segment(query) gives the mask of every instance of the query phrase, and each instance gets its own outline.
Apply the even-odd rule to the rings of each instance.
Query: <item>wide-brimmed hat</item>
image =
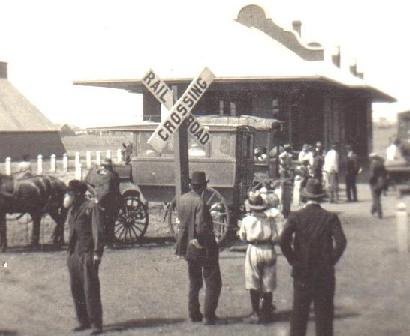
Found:
[[[307,182],[305,188],[302,190],[301,195],[302,196],[309,199],[317,199],[315,200],[322,198],[326,195],[322,188],[322,185],[319,180],[314,178],[310,178]]]
[[[88,189],[86,183],[83,182],[78,180],[71,180],[68,185],[67,192],[67,193],[74,194],[85,194],[85,193],[87,190]]]
[[[206,173],[202,171],[194,171],[191,176],[190,181],[190,183],[194,185],[198,185],[205,184],[209,182],[206,177]]]
[[[267,209],[267,204],[259,193],[250,193],[248,197],[248,201],[249,209],[255,211],[262,211]]]

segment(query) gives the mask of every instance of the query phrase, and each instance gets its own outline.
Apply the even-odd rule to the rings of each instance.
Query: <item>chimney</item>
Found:
[[[340,68],[341,64],[341,56],[340,47],[337,47],[337,51],[332,56],[332,61],[334,65]]]
[[[7,79],[7,63],[5,62],[1,62],[0,60],[0,79]]]
[[[300,38],[301,36],[301,34],[302,22],[298,20],[296,20],[292,22],[292,26],[295,33],[296,32]]]
[[[357,64],[355,63],[351,65],[350,66],[350,72],[355,76],[357,76]]]

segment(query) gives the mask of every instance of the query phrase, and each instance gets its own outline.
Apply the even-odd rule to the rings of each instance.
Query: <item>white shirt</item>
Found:
[[[388,161],[392,161],[397,159],[397,146],[394,144],[392,144],[388,146],[386,150],[386,160]]]
[[[300,152],[299,153],[298,159],[300,162],[305,161],[309,161],[309,164],[312,164],[313,159],[313,155],[311,151],[306,151],[308,152],[302,151]]]
[[[339,156],[336,150],[332,149],[327,152],[325,157],[324,159],[324,163],[323,170],[328,173],[333,172],[331,171],[338,173],[339,169]]]
[[[283,216],[276,208],[272,208],[262,212],[256,212],[243,218],[240,229],[238,232],[238,235],[241,240],[245,240],[250,242],[257,241],[266,241],[270,240],[274,241],[277,240],[283,228]]]

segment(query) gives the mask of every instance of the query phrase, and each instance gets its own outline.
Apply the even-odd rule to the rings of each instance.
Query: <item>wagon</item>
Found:
[[[208,204],[213,219],[215,234],[218,242],[222,243],[225,239],[236,227],[237,222],[244,210],[244,202],[250,189],[255,185],[255,171],[257,176],[256,180],[260,180],[260,176],[269,177],[269,160],[255,164],[254,155],[255,144],[266,146],[269,151],[274,145],[273,131],[279,123],[276,119],[247,116],[234,117],[216,116],[203,116],[198,118],[201,124],[208,128],[211,138],[207,144],[203,145],[190,138],[188,142],[189,168],[190,172],[198,170],[205,171],[209,180],[208,188],[204,193],[204,200]],[[130,230],[129,239],[138,240],[145,232],[148,221],[148,205],[141,199],[145,199],[150,203],[163,203],[166,208],[164,219],[168,223],[171,233],[176,234],[178,223],[178,218],[176,214],[174,157],[173,148],[173,141],[169,141],[167,147],[159,154],[146,142],[159,124],[152,122],[142,122],[132,126],[110,128],[105,130],[120,132],[132,132],[134,137],[133,153],[130,165],[114,166],[126,180],[131,182],[134,189],[131,194],[125,189],[122,195],[130,195],[127,199],[123,212],[120,216],[121,220],[117,221],[118,231],[123,230],[122,226],[128,223],[133,223],[135,216],[145,221],[145,227],[136,232]],[[133,215],[133,203],[137,206],[135,215],[131,220],[127,218],[130,210]],[[121,169],[127,172],[121,174]]]

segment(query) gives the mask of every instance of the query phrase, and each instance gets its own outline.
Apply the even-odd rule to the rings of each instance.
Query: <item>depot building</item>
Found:
[[[163,57],[148,57],[136,60],[136,67],[141,70],[141,77],[136,79],[78,80],[73,84],[126,90],[132,94],[143,95],[142,120],[161,121],[161,105],[151,92],[143,84],[144,75],[151,67],[167,84],[178,98],[182,95],[192,80],[206,65],[215,75],[215,79],[193,110],[194,115],[218,115],[229,116],[252,115],[260,117],[275,118],[284,122],[283,141],[291,144],[297,151],[304,143],[313,144],[320,140],[326,148],[336,143],[342,146],[350,144],[364,161],[372,150],[372,103],[387,103],[395,101],[394,97],[367,83],[363,74],[359,72],[356,64],[346,64],[340,49],[335,52],[324,49],[319,42],[304,42],[301,22],[296,20],[288,30],[275,23],[264,9],[256,5],[248,5],[241,8],[233,9],[232,18],[212,25],[219,25],[218,32],[206,30],[206,22],[195,27],[195,40],[189,41],[185,48],[177,48],[173,39],[162,41],[157,51],[172,50]],[[164,119],[164,108],[162,114]]]

